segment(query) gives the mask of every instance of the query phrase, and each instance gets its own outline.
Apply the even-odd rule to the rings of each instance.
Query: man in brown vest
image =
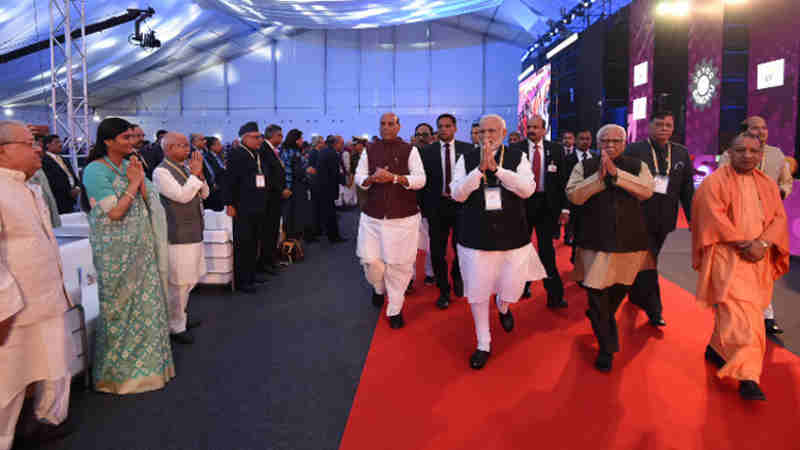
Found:
[[[209,196],[210,191],[203,174],[203,160],[201,152],[195,150],[189,158],[190,148],[189,142],[184,135],[176,133],[167,133],[162,142],[166,156],[153,173],[153,181],[158,190],[166,212],[168,235],[169,274],[167,290],[170,333],[174,341],[183,344],[192,344],[194,340],[188,329],[198,326],[199,322],[187,322],[186,310],[190,292],[199,280],[206,272],[206,266],[203,243],[203,211],[202,200]],[[187,159],[189,168],[185,168]]]
[[[405,298],[405,292],[411,278],[417,251],[418,236],[421,219],[415,191],[425,186],[426,177],[418,150],[397,137],[400,129],[399,118],[393,113],[385,113],[380,118],[381,139],[374,142],[362,154],[356,171],[355,183],[367,191],[367,201],[360,217],[357,247],[357,255],[364,267],[366,278],[373,287],[373,304],[379,308],[384,302],[384,293],[388,296],[387,314],[391,328],[401,328],[404,324],[401,312]]]

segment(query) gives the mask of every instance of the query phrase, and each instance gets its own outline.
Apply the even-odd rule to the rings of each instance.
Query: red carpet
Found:
[[[714,369],[703,360],[703,352],[712,329],[712,313],[697,306],[692,295],[667,280],[661,279],[667,325],[662,334],[645,324],[646,315],[625,301],[617,314],[622,348],[609,375],[593,369],[596,344],[585,314],[586,294],[572,282],[565,282],[569,309],[553,312],[544,307],[545,293],[539,282],[532,298],[513,306],[516,324],[512,334],[502,331],[495,310],[492,314],[492,357],[481,372],[468,368],[468,358],[476,347],[471,314],[464,299],[456,300],[446,312],[435,309],[436,288],[422,285],[420,273],[416,293],[408,298],[404,312],[406,328],[390,330],[383,314],[379,320],[340,448],[344,450],[381,449],[467,449],[653,449],[799,449],[800,358],[769,342],[761,384],[769,401],[750,404],[739,399],[736,383],[717,380]],[[561,247],[558,260],[569,266],[568,248]]]

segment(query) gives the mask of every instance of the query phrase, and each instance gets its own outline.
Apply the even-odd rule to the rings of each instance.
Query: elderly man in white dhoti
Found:
[[[502,145],[507,133],[505,121],[499,116],[491,114],[480,119],[479,128],[481,149],[464,154],[457,162],[451,189],[453,199],[464,204],[460,217],[457,251],[464,283],[464,292],[471,307],[477,338],[477,349],[470,358],[470,367],[481,370],[489,359],[491,338],[489,322],[490,297],[495,294],[501,325],[506,332],[513,331],[514,323],[509,305],[518,301],[527,282],[546,278],[546,272],[532,244],[527,225],[524,199],[533,195],[535,184],[530,162],[523,152]]]
[[[58,245],[52,231],[49,212],[38,186],[26,183],[41,166],[42,151],[25,125],[14,121],[0,121],[0,227],[0,450],[10,449],[27,393],[32,393],[33,419],[25,428],[25,416],[19,431],[24,444],[35,444],[67,435],[71,430],[61,423],[67,418],[70,388],[69,366],[71,345],[65,313],[71,305],[64,289]]]
[[[388,294],[388,305],[386,311],[390,327],[396,329],[404,326],[404,321],[401,313],[405,298],[405,292],[412,275],[413,266],[417,253],[418,236],[421,218],[415,191],[425,186],[426,177],[418,149],[397,138],[400,127],[399,118],[393,113],[385,113],[380,118],[381,139],[374,142],[362,154],[356,171],[355,182],[367,191],[367,201],[360,218],[356,253],[364,267],[366,277],[373,288],[373,305],[380,307],[384,302],[384,294]]]
[[[186,136],[176,133],[168,133],[161,142],[166,156],[153,172],[153,182],[157,186],[161,201],[165,209],[167,221],[169,274],[167,290],[168,296],[168,313],[171,338],[180,344],[191,344],[195,341],[189,329],[201,325],[199,321],[188,322],[187,309],[190,292],[206,272],[206,264],[203,243],[203,200],[209,197],[210,189],[203,175],[203,157],[201,151],[194,151],[189,159],[190,145]]]

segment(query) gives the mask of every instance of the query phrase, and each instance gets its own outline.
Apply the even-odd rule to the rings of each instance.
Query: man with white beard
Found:
[[[509,306],[519,300],[527,282],[543,279],[547,274],[531,241],[526,218],[525,201],[535,191],[535,183],[529,160],[522,151],[502,145],[507,133],[505,121],[499,116],[491,114],[480,119],[479,128],[481,149],[463,155],[457,162],[451,189],[453,199],[464,204],[460,214],[457,252],[464,283],[464,293],[471,307],[477,338],[477,349],[470,358],[470,367],[481,370],[489,359],[491,339],[489,321],[490,297],[495,294],[501,325],[506,332],[513,331],[514,323]]]
[[[417,203],[416,191],[425,185],[426,177],[418,150],[397,137],[400,129],[399,118],[393,113],[385,113],[380,118],[381,139],[374,142],[362,153],[355,176],[355,182],[367,191],[367,202],[360,217],[356,254],[360,258],[367,279],[374,289],[372,302],[376,306],[383,306],[385,293],[389,298],[386,312],[391,328],[396,329],[405,326],[401,313],[405,298],[405,292],[412,275],[413,266],[417,253],[417,244],[421,217]]]

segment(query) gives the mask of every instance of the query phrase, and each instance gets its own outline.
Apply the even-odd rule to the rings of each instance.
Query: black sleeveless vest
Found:
[[[482,179],[480,187],[470,194],[460,211],[459,224],[458,242],[465,247],[481,250],[500,251],[516,249],[531,243],[526,217],[524,200],[511,191],[503,187],[494,174],[487,174],[487,180],[490,185],[499,185],[501,190],[502,210],[486,211],[484,192],[487,185]],[[506,147],[505,154],[502,167],[515,172],[522,158],[522,152],[513,148]],[[480,149],[463,154],[467,174],[480,165],[481,154]],[[495,158],[499,161],[500,151],[496,151]]]
[[[614,253],[634,252],[648,249],[648,236],[642,208],[639,200],[627,191],[613,184],[610,177],[606,177],[606,190],[593,195],[580,209],[581,223],[586,225],[579,228],[575,241],[576,246],[586,249]],[[641,169],[641,160],[621,155],[613,161],[619,169],[634,175],[638,176]],[[591,158],[582,162],[585,179],[599,171],[602,158]]]

